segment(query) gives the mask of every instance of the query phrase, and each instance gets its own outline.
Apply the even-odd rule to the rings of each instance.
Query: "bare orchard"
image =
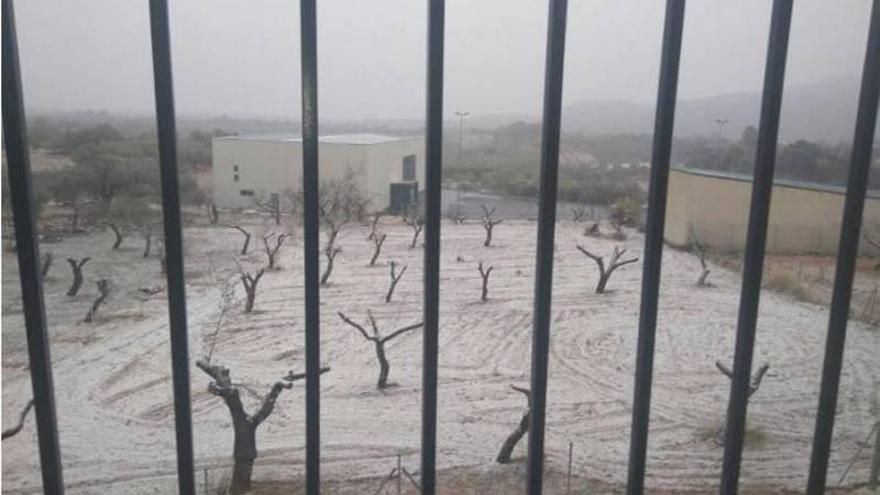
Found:
[[[41,248],[54,254],[45,283],[65,481],[71,493],[172,493],[176,485],[172,391],[160,228],[153,232],[154,251],[144,258],[143,238],[130,237],[114,250],[115,234],[109,229],[65,238]],[[303,476],[304,411],[302,383],[292,379],[303,367],[303,265],[301,228],[265,216],[249,216],[189,227],[185,234],[193,418],[199,488],[220,486],[233,472],[233,421],[218,388],[239,394],[245,411],[265,413],[268,390],[279,387],[255,437],[254,483],[297,481]],[[399,455],[410,472],[418,470],[420,432],[422,239],[400,218],[385,216],[374,225],[383,245],[379,250],[371,236],[371,219],[348,223],[328,246],[335,266],[321,289],[321,352],[328,371],[321,377],[322,476],[336,484],[386,476]],[[460,224],[444,220],[442,248],[438,463],[441,468],[489,469],[498,474],[521,472],[527,434],[517,431],[526,412],[530,352],[535,222],[511,219],[493,226],[491,242],[479,217]],[[642,257],[642,236],[629,230],[623,238],[606,225],[584,236],[588,224],[565,221],[557,229],[547,433],[548,469],[565,471],[570,441],[573,445],[575,477],[593,482],[596,491],[625,483],[642,262],[620,265],[597,292],[599,268],[583,251],[609,259],[626,249],[620,260]],[[729,380],[715,365],[731,366],[740,280],[737,273],[712,265],[711,284],[696,285],[702,271],[699,257],[669,249],[664,255],[648,463],[648,490],[714,492],[723,455],[716,432],[724,420]],[[770,364],[750,403],[747,444],[742,469],[744,490],[799,490],[805,487],[828,309],[765,290],[761,305],[754,369]],[[880,330],[854,321],[848,336],[829,478],[836,483],[880,413]],[[3,252],[3,427],[14,424],[31,395],[14,253]],[[35,429],[32,416],[19,434],[3,442],[3,487],[7,493],[36,493],[41,491]],[[844,484],[867,479],[871,456],[866,449],[854,463]],[[81,289],[68,297],[74,271],[64,259],[85,260]],[[524,438],[511,450],[509,464],[495,465],[503,443],[516,435]],[[248,310],[242,281],[261,273]],[[252,236],[251,248],[242,256],[243,233],[222,224],[236,225]],[[276,251],[270,270],[267,254],[285,234],[292,234]],[[220,367],[228,369],[234,382],[223,377]]]

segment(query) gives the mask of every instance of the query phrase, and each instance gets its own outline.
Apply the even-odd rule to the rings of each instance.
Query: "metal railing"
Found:
[[[12,203],[44,493],[63,494],[63,481],[43,294],[38,264],[39,256],[13,5],[13,0],[2,0],[2,58],[3,128]],[[774,0],[771,20],[736,341],[720,493],[729,495],[737,493],[764,256],[788,39],[793,0]],[[667,0],[651,165],[631,429],[627,492],[632,495],[643,494],[648,440],[653,361],[670,156],[673,133],[685,0]],[[807,492],[811,495],[824,493],[857,252],[880,93],[880,0],[873,0],[837,262]],[[179,493],[195,494],[185,292],[172,73],[167,0],[149,0],[167,270]],[[552,276],[567,0],[549,0],[542,134],[538,231],[532,345],[531,382],[533,401],[528,447],[528,494],[542,493],[544,444],[552,291]],[[436,449],[441,171],[445,0],[428,0],[424,309],[421,492],[432,495],[436,492]],[[317,56],[316,0],[300,0],[301,36],[305,276],[306,436],[306,494],[320,494],[319,258]]]

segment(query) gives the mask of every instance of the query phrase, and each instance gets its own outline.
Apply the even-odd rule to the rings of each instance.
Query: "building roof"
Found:
[[[319,137],[319,143],[351,145],[374,145],[415,139],[416,136],[404,137],[365,133],[355,134],[323,135]],[[301,136],[292,134],[263,134],[261,135],[241,135],[217,137],[216,140],[266,141],[275,142],[302,142]]]
[[[751,175],[733,172],[704,169],[687,167],[680,164],[671,166],[673,170],[693,175],[752,183],[754,178]],[[774,178],[774,185],[776,186],[818,191],[844,195],[846,194],[846,188],[841,186],[805,181],[788,179]],[[874,199],[880,199],[880,190],[870,189],[866,191],[866,197]]]

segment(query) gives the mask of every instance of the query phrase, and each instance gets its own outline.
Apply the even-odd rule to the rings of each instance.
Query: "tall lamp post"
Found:
[[[723,118],[719,118],[715,119],[715,122],[718,127],[718,134],[719,138],[723,138],[723,132],[724,126],[728,123],[728,119],[721,117]]]
[[[459,129],[458,152],[458,166],[461,167],[462,163],[462,152],[463,130],[463,119],[471,113],[468,111],[463,109],[455,112],[455,115],[459,117],[460,122]],[[461,215],[460,205],[461,194],[461,188],[460,183],[456,185],[456,214]]]

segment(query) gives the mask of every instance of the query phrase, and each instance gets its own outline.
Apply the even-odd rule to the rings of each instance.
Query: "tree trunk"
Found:
[[[78,232],[79,228],[78,226],[79,222],[79,214],[80,212],[77,206],[73,206],[73,211],[71,217],[71,232],[74,233]]]
[[[254,461],[257,456],[256,441],[256,426],[246,417],[239,417],[233,416],[233,420],[235,432],[234,449],[234,464],[233,475],[228,492],[232,495],[238,495],[243,494],[250,490],[253,465]]]
[[[244,243],[243,244],[240,254],[243,256],[247,254],[247,252],[249,244],[251,238],[250,234],[246,234]]]
[[[492,237],[492,227],[490,226],[486,226],[486,237],[484,243],[484,247],[488,247],[491,245]]]
[[[392,300],[392,297],[395,290],[396,286],[399,281],[401,277],[399,275],[398,277],[392,278],[390,286],[385,298],[385,302],[389,304]]]
[[[110,222],[109,225],[113,232],[115,236],[115,241],[112,246],[112,250],[116,250],[120,247],[123,240],[123,236],[121,231],[117,225],[113,222]]]
[[[209,219],[212,226],[217,224],[219,220],[219,216],[217,208],[215,204],[210,205],[209,215]]]
[[[96,315],[98,309],[105,300],[109,293],[109,288],[107,280],[103,279],[96,282],[99,290],[99,295],[93,303],[83,321],[85,323],[91,323]]]
[[[255,299],[256,284],[252,284],[254,285],[246,286],[246,292],[247,296],[244,311],[246,313],[251,313],[254,307]]]
[[[482,289],[481,302],[486,302],[488,298],[487,296],[488,294],[488,276],[484,276],[486,277],[483,277]]]
[[[513,450],[517,444],[528,431],[530,419],[530,412],[527,412],[522,418],[516,429],[509,435],[503,444],[501,449],[495,461],[501,464],[506,464],[510,463]]]
[[[380,365],[380,372],[377,384],[377,388],[381,390],[387,387],[387,383],[390,367],[385,354],[384,343],[378,340],[374,341],[378,360]]]
[[[604,293],[606,285],[610,277],[610,272],[602,271],[597,286],[594,293],[600,294]]]
[[[151,236],[151,232],[148,231],[145,238],[145,248],[142,257],[144,258],[148,258],[150,254],[151,250],[151,242],[152,244]]]
[[[50,251],[45,254],[42,261],[41,268],[41,277],[45,278],[49,270],[54,257],[53,253]]]
[[[706,286],[708,285],[707,280],[708,275],[710,274],[710,270],[706,269],[704,269],[701,274],[698,280],[696,285],[701,286]]]
[[[83,282],[82,267],[84,263],[78,263],[74,260],[68,257],[68,262],[70,265],[73,272],[74,279],[71,286],[67,291],[66,295],[71,297],[76,296],[81,287]]]
[[[320,285],[326,285],[332,272],[335,256],[334,254],[327,255],[327,264],[323,273],[320,280]]]

